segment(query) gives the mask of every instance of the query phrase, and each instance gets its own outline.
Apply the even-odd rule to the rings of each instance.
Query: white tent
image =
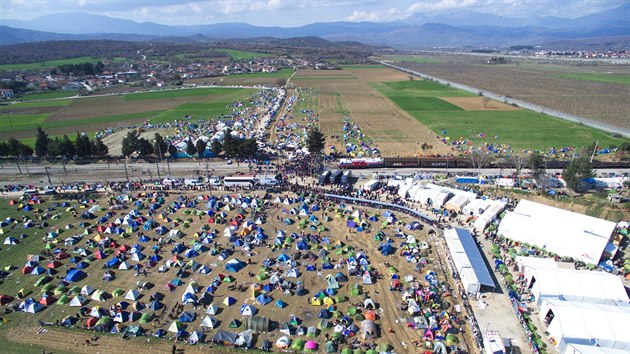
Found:
[[[510,239],[538,246],[562,256],[568,256],[586,263],[597,264],[603,252],[606,247],[615,228],[615,223],[581,214],[560,209],[526,200],[521,200],[513,212],[508,212],[499,225],[498,233]]]
[[[84,305],[87,300],[84,296],[80,295],[77,295],[70,301],[69,306],[74,307],[80,307]]]
[[[539,314],[541,321],[548,322],[547,332],[554,338],[560,352],[564,352],[568,344],[597,345],[602,347],[630,351],[630,337],[627,332],[628,323],[630,323],[630,306],[615,306],[554,300],[543,300]]]
[[[202,321],[201,326],[204,327],[208,328],[213,329],[215,328],[218,322],[216,318],[213,316],[206,316]]]
[[[444,230],[444,237],[450,254],[456,269],[460,276],[464,288],[467,293],[476,293],[480,291],[482,285],[490,287],[495,287],[493,279],[490,275],[482,256],[469,230],[460,228],[452,228]]]
[[[80,294],[88,296],[93,293],[95,289],[89,285],[84,285],[86,286],[83,286],[80,292]]]
[[[139,291],[135,289],[130,289],[125,296],[125,299],[130,300],[137,300],[140,296],[141,295]]]
[[[474,226],[475,230],[479,231],[483,231],[493,219],[495,219],[499,213],[501,213],[505,208],[508,202],[504,200],[492,200],[488,208],[475,220]]]
[[[213,304],[209,305],[205,312],[206,314],[215,315],[217,314],[219,310],[219,306],[216,305],[216,304]]]
[[[597,346],[593,345],[567,344],[565,351],[564,349],[564,354],[627,354],[627,351],[617,349],[607,348]]]
[[[467,215],[472,215],[477,216],[482,214],[486,211],[485,210],[489,208],[491,204],[491,200],[487,199],[475,199],[463,207],[462,212]]]
[[[464,206],[469,203],[470,199],[465,195],[455,195],[455,196],[445,203],[444,207],[448,210],[451,210],[457,212],[461,212]]]
[[[558,269],[558,263],[554,259],[550,258],[531,257],[517,256],[515,260],[518,267],[519,272],[524,272],[526,268],[539,269]]]
[[[629,306],[629,299],[621,279],[618,277],[607,273],[584,270],[558,269],[549,269],[524,267],[524,274],[527,283],[530,287],[539,307],[543,300],[554,299],[576,302],[584,302],[598,304]]]

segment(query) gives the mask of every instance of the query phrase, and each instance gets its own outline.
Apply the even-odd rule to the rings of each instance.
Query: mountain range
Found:
[[[339,22],[315,23],[292,28],[256,26],[244,23],[225,23],[201,25],[172,26],[148,22],[139,23],[135,21],[79,12],[47,15],[29,21],[13,20],[4,20],[0,29],[0,45],[56,40],[107,39],[133,41],[160,40],[185,41],[214,41],[223,39],[265,37],[288,38],[304,36],[315,36],[334,41],[355,41],[370,45],[407,49],[446,47],[454,48],[469,47],[497,48],[515,45],[540,45],[561,43],[565,46],[585,46],[589,48],[605,45],[609,49],[629,48],[630,42],[630,2],[614,9],[595,14],[572,19],[556,17],[542,17],[534,15],[526,17],[505,17],[491,14],[468,11],[449,12],[436,15],[416,14],[403,20],[386,23],[364,22]]]

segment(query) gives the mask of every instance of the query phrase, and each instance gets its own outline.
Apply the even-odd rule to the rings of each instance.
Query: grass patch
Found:
[[[0,106],[0,111],[10,111],[15,109],[30,108],[36,108],[57,107],[61,107],[69,105],[73,101],[69,100],[54,100],[48,101],[18,102],[10,105]]]
[[[49,114],[2,114],[0,117],[0,132],[4,132],[21,131],[25,130],[34,129],[36,126],[41,125],[48,118]]]
[[[220,52],[225,53],[230,56],[234,60],[246,60],[250,59],[268,57],[272,56],[272,54],[257,52],[249,51],[245,51],[229,49],[219,48],[221,49],[214,49],[215,52]]]
[[[587,146],[597,140],[601,146],[619,145],[624,139],[613,138],[603,132],[557,118],[526,110],[517,111],[411,111],[410,114],[437,133],[445,130],[451,139],[457,139],[461,137],[497,145],[503,144],[511,146],[515,151],[535,149],[546,151],[551,147],[557,148],[575,146]],[[480,133],[486,134],[486,138],[478,138]]]
[[[439,110],[454,110],[461,111],[461,108],[452,104],[448,102],[435,97],[421,97],[399,96],[389,96],[389,98],[401,108],[406,111],[416,111]]]
[[[383,57],[384,62],[385,61],[402,62],[421,63],[442,63],[442,61],[434,58],[431,58],[416,56],[394,55],[390,56],[387,56]]]
[[[455,91],[455,89],[445,85],[431,81],[425,80],[410,80],[406,81],[402,81],[388,82],[382,83],[386,86],[391,89],[398,91],[404,90],[421,91]]]
[[[223,95],[232,93],[242,90],[238,88],[194,88],[190,89],[182,89],[158,91],[150,92],[136,93],[124,95],[124,100],[128,101],[154,99],[162,99],[197,96],[214,95]]]
[[[601,73],[572,73],[568,74],[564,74],[560,75],[560,77],[579,80],[594,81],[598,82],[613,83],[621,84],[626,85],[630,85],[630,75],[609,74]]]
[[[67,64],[78,64],[87,62],[96,63],[106,59],[103,57],[95,58],[91,57],[75,57],[77,58],[72,58],[57,60],[40,62],[36,63],[29,63],[7,64],[0,65],[0,71],[30,70],[34,70],[51,68]],[[115,58],[114,62],[115,61],[125,61],[125,58]]]
[[[131,113],[127,114],[115,115],[101,116],[70,120],[64,120],[49,122],[45,122],[42,124],[42,128],[46,129],[48,128],[71,127],[77,127],[76,130],[81,131],[80,126],[98,123],[116,122],[120,121],[137,120],[139,121],[152,118],[163,111],[146,111],[148,112]]]
[[[19,101],[46,100],[49,99],[56,99],[70,97],[78,95],[78,90],[53,90],[55,91],[40,92],[28,94],[18,98]]]

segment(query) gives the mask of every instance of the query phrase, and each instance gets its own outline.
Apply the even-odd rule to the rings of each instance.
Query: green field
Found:
[[[57,60],[34,63],[12,64],[6,64],[0,65],[0,71],[28,70],[37,70],[51,68],[67,64],[76,64],[88,62],[95,63],[107,59],[103,57],[96,58],[90,57],[76,57],[78,58],[73,58]],[[126,61],[128,59],[118,57],[113,59],[114,62]]]
[[[48,114],[0,114],[0,132],[6,132],[26,130],[33,129],[37,126],[42,124],[48,117]]]
[[[399,96],[392,96],[394,95],[388,97],[405,111],[415,111],[438,110],[462,110],[461,108],[452,104],[448,102],[435,97],[421,97]]]
[[[78,95],[78,90],[53,90],[55,91],[39,92],[23,95],[16,100],[21,101],[44,100],[50,99],[54,99],[70,97]]]
[[[61,107],[69,105],[73,101],[69,100],[50,100],[48,101],[42,101],[24,102],[12,103],[14,104],[0,106],[0,112],[5,111],[9,111],[17,109],[30,108],[36,108],[57,107]]]
[[[184,97],[200,96],[223,95],[229,94],[242,90],[238,88],[188,88],[186,89],[169,90],[148,92],[136,93],[124,95],[124,100],[129,101],[153,99],[164,99]]]
[[[293,72],[293,68],[284,68],[275,72],[263,73],[255,73],[237,74],[220,77],[217,78],[222,79],[227,79],[231,78],[240,79],[259,78],[263,77],[270,78],[283,78],[287,79],[291,76]]]
[[[222,52],[227,54],[234,60],[245,60],[257,58],[261,58],[273,56],[272,54],[266,53],[248,51],[244,51],[229,49],[219,48],[221,49],[213,49],[217,52]]]
[[[620,75],[600,73],[572,73],[568,74],[563,74],[559,76],[566,78],[579,80],[583,80],[601,82],[622,84],[626,85],[630,85],[630,75]]]
[[[398,55],[392,55],[390,56],[385,56],[381,59],[385,61],[401,62],[424,63],[440,63],[443,61],[436,59],[417,56],[410,55],[412,56]]]
[[[529,150],[537,150],[546,151],[550,148],[575,147],[587,146],[598,140],[601,147],[607,147],[619,144],[626,140],[611,137],[608,133],[546,115],[526,110],[504,111],[465,111],[460,108],[438,98],[441,97],[475,96],[476,95],[433,82],[421,80],[378,83],[372,85],[396,104],[442,137],[448,137],[453,141],[461,138],[504,147],[508,146],[516,151]]]

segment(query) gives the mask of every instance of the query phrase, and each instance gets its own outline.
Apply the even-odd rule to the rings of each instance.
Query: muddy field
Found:
[[[305,271],[305,261],[297,262],[301,274],[297,280],[302,281],[309,293],[304,296],[287,296],[277,291],[270,293],[274,301],[281,299],[288,305],[282,309],[272,303],[262,306],[252,298],[251,284],[264,283],[252,278],[251,274],[258,274],[266,258],[276,258],[282,253],[292,256],[297,249],[294,243],[283,250],[275,250],[269,247],[257,247],[249,254],[238,247],[229,259],[236,258],[249,264],[236,273],[225,270],[226,261],[205,252],[192,259],[200,264],[209,266],[212,270],[208,275],[189,271],[187,276],[179,276],[185,283],[171,291],[164,285],[176,278],[176,267],[160,274],[155,268],[148,269],[148,276],[133,276],[133,270],[117,270],[115,280],[108,283],[101,282],[102,266],[109,259],[92,261],[88,270],[90,277],[75,284],[81,286],[88,284],[111,293],[114,288],[133,289],[138,280],[148,281],[154,286],[141,292],[140,302],[149,303],[148,295],[157,291],[165,295],[162,301],[166,310],[155,311],[159,320],[143,325],[144,329],[153,332],[160,328],[168,329],[174,318],[170,318],[170,309],[182,301],[182,296],[188,284],[195,280],[204,290],[218,274],[234,276],[233,283],[222,283],[212,294],[212,303],[219,306],[216,329],[207,329],[204,334],[211,338],[216,330],[244,331],[243,325],[235,330],[227,326],[234,318],[246,324],[246,317],[240,314],[241,304],[253,304],[258,310],[258,314],[279,322],[288,321],[291,314],[300,317],[303,326],[314,326],[319,322],[318,313],[324,307],[310,305],[308,299],[327,286],[325,278],[326,274],[335,274],[341,270]],[[401,300],[401,293],[389,290],[386,261],[395,266],[401,276],[409,275],[421,280],[429,269],[436,272],[440,280],[446,279],[437,252],[433,251],[426,257],[428,264],[419,272],[414,264],[405,262],[404,258],[395,254],[386,257],[375,249],[381,241],[374,240],[376,233],[381,230],[389,237],[394,237],[395,229],[412,220],[401,213],[397,216],[401,222],[381,228],[380,221],[374,221],[368,232],[359,232],[346,226],[346,219],[323,209],[314,213],[320,220],[331,219],[323,224],[328,229],[320,234],[330,238],[331,245],[341,244],[353,247],[356,252],[365,252],[373,268],[385,276],[371,285],[363,285],[363,294],[357,297],[349,296],[349,301],[335,304],[340,313],[346,313],[351,305],[369,296],[379,307],[377,321],[379,337],[374,341],[390,343],[398,353],[409,352],[411,343],[419,338],[419,331],[406,327],[404,316],[396,307]],[[48,350],[71,352],[97,351],[101,353],[118,353],[129,351],[140,353],[166,352],[174,342],[147,337],[123,341],[119,335],[100,334],[94,349],[83,346],[86,339],[93,337],[96,333],[81,330],[69,331],[53,327],[45,327],[48,331],[39,331],[36,320],[52,321],[73,313],[78,309],[64,305],[54,304],[39,314],[10,314],[6,316],[11,323],[11,330],[0,332],[5,340],[28,344],[42,345],[46,343]],[[284,218],[301,219],[282,210],[298,205],[271,204],[256,215],[236,209],[226,212],[228,221],[243,213],[247,219],[262,216],[267,220],[261,226],[271,243],[278,230],[299,235],[314,231],[283,223]],[[219,248],[229,249],[232,244],[223,234],[226,225],[211,223],[207,215],[193,217],[183,212],[189,208],[183,208],[167,215],[170,220],[191,218],[189,228],[175,227],[171,222],[159,217],[154,218],[159,224],[182,230],[184,235],[178,242],[188,245],[196,240],[195,232],[204,224],[215,230],[218,236],[215,240]],[[184,310],[197,312],[197,320],[187,324],[187,331],[199,330],[205,307],[194,308],[188,304]],[[432,242],[425,230],[403,230],[420,241]],[[259,345],[264,338],[274,341],[282,335],[275,330],[255,336]],[[106,308],[122,300],[114,298],[104,302],[88,301],[86,307],[99,306]],[[340,284],[339,294],[349,295],[349,285],[362,281],[352,278]],[[328,260],[333,264],[345,255],[332,249]],[[194,348],[186,346],[186,352],[196,353],[209,347],[205,344]],[[160,253],[163,259],[160,264],[171,258],[169,245]],[[237,301],[231,307],[221,303],[226,296],[233,296]],[[117,240],[122,244],[132,245],[137,242],[135,233],[131,238]],[[170,205],[180,194],[172,192],[163,205]],[[328,329],[313,339],[323,345],[325,333],[333,333]],[[271,267],[281,274],[288,269],[282,263]],[[360,208],[369,214],[381,215],[383,211]],[[159,237],[149,230],[148,235],[155,241]],[[448,296],[447,300],[452,304],[459,301]],[[119,210],[117,214],[123,216],[128,210]],[[107,205],[106,200],[96,200],[102,205]],[[76,326],[83,327],[84,319]],[[64,273],[66,264],[59,269]],[[16,336],[17,332],[29,335]],[[19,325],[13,321],[23,321]]]
[[[630,66],[624,65],[553,64],[548,61],[538,60],[510,59],[510,64],[494,65],[483,64],[485,57],[453,55],[439,57],[441,63],[403,63],[401,66],[437,77],[456,82],[554,109],[585,117],[611,125],[630,129],[630,121],[627,116],[630,112],[630,90],[628,85],[567,78],[561,76],[575,73],[579,74],[608,73],[624,75],[630,74]]]

